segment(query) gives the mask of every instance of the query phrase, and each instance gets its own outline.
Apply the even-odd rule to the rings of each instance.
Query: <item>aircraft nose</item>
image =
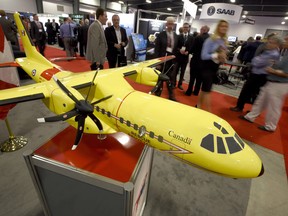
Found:
[[[260,170],[260,172],[258,176],[258,177],[263,175],[264,171],[264,167],[262,162],[261,172]]]

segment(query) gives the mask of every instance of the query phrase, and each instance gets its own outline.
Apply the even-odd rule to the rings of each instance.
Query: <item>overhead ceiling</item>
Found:
[[[194,4],[198,5],[198,8],[201,8],[203,4],[210,3],[229,3],[239,5],[243,7],[243,13],[247,13],[250,16],[260,16],[283,17],[288,17],[288,0],[237,0],[233,3],[229,0],[204,0],[200,1],[194,0],[190,0],[190,2],[197,2]],[[138,9],[157,11],[161,12],[170,13],[177,15],[183,10],[183,6],[184,2],[181,0],[151,0],[151,3],[147,3],[146,0],[122,0],[128,7],[132,7]],[[201,11],[197,11],[197,15],[200,15]],[[171,8],[171,11],[168,11],[167,8]]]

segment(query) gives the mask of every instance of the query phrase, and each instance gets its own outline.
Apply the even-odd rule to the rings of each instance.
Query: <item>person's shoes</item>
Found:
[[[240,108],[236,106],[237,107],[230,107],[230,110],[236,112],[242,112],[244,110]]]
[[[182,86],[183,85],[178,85],[178,87],[180,90],[184,90]]]
[[[80,55],[80,57],[86,57],[84,55]]]
[[[259,126],[258,128],[261,130],[268,132],[273,132],[275,131],[269,130],[264,126]]]
[[[198,96],[199,93],[197,92],[193,92],[193,95]]]
[[[187,91],[186,90],[185,95],[190,96],[191,96],[192,92],[191,91]]]
[[[239,118],[246,121],[250,123],[252,123],[254,122],[246,118],[245,117],[244,115],[240,115]]]

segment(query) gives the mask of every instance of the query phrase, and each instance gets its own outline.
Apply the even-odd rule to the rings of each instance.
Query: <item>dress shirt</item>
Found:
[[[201,54],[201,59],[204,60],[215,60],[213,59],[217,58],[217,51],[221,48],[226,49],[225,41],[221,38],[220,38],[213,40],[212,41],[211,37],[204,41],[204,43]]]
[[[166,31],[167,35],[167,47],[166,51],[172,53],[174,45],[174,36],[173,31],[167,32],[169,31]]]
[[[73,31],[76,26],[76,24],[74,23],[69,23],[71,24],[65,23],[61,25],[60,28],[60,37],[63,38],[70,38],[74,36],[74,31]]]
[[[280,55],[279,50],[273,49],[275,50],[266,50],[261,54],[259,56],[255,56],[252,60],[252,73],[255,74],[267,74],[266,70],[266,67],[272,66],[273,63],[270,61],[279,61]]]
[[[114,27],[117,38],[118,44],[120,44],[122,40],[121,35],[120,27],[116,28]]]
[[[283,72],[288,74],[288,56],[286,56],[282,58],[280,62],[276,63],[275,66],[273,66],[274,69],[283,71]],[[271,81],[283,83],[288,83],[288,77],[282,77],[272,74],[269,73],[267,77],[268,80]]]

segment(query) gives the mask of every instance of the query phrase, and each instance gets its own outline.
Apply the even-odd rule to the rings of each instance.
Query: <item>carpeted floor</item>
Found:
[[[262,131],[257,128],[258,126],[263,124],[264,122],[265,115],[263,114],[256,120],[254,124],[249,123],[239,119],[238,116],[242,114],[230,111],[228,108],[235,105],[237,99],[228,95],[216,92],[212,92],[212,100],[213,108],[212,112],[217,115],[228,121],[240,136],[245,139],[254,143],[255,143],[279,153],[284,154],[286,163],[286,170],[288,174],[288,146],[284,146],[288,139],[288,133],[284,130],[287,129],[288,107],[288,100],[286,101],[280,121],[277,129],[274,133],[270,133]],[[54,62],[64,69],[76,72],[90,71],[89,63],[84,59],[80,60],[66,61],[60,61]],[[175,88],[175,93],[177,101],[194,107],[197,101],[197,96],[186,96],[183,91]],[[47,47],[45,51],[46,58],[51,59],[61,57],[65,57],[65,51],[55,48],[51,47]],[[151,87],[138,84],[131,81],[127,80],[132,86],[136,89],[140,91],[147,92],[152,89]],[[167,98],[168,93],[165,88],[161,96]],[[246,110],[250,110],[252,105],[246,105]],[[186,89],[188,85],[184,84],[184,89]],[[107,67],[107,64],[104,66]]]

